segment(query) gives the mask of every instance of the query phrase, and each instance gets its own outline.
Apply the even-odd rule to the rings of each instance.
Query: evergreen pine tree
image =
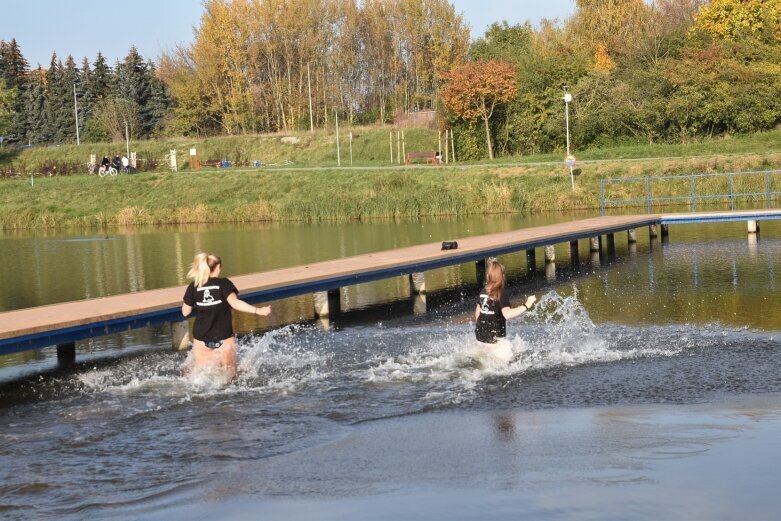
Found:
[[[25,137],[27,133],[27,117],[25,113],[24,93],[27,87],[27,78],[29,70],[29,64],[22,54],[18,44],[14,38],[0,47],[2,67],[2,73],[5,80],[7,88],[14,90],[14,114],[12,122],[11,134],[18,140],[22,141]]]
[[[0,59],[0,71],[5,79],[8,88],[12,88],[23,87],[26,80],[26,76],[29,70],[29,64],[23,56],[19,47],[15,39],[0,46],[0,53],[2,56]]]
[[[88,59],[84,57],[82,63],[79,78],[79,83],[77,89],[77,94],[79,114],[79,129],[82,136],[82,140],[84,140],[84,131],[86,127],[86,122],[89,120],[95,100],[92,85],[93,81],[93,76]]]
[[[171,99],[164,81],[157,77],[155,64],[150,60],[148,63],[148,68],[150,79],[150,96],[148,106],[150,133],[155,134],[161,132],[164,126],[167,114],[171,104]]]
[[[151,96],[150,74],[147,65],[134,46],[130,50],[123,63],[117,64],[116,75],[116,91],[119,97],[132,101],[138,106],[140,134],[144,136],[150,135],[154,127],[153,117],[150,113],[150,108],[149,104]]]
[[[58,60],[56,53],[53,53],[49,68],[46,72],[46,120],[47,124],[46,133],[49,142],[56,143],[62,143],[66,134],[65,128],[69,122],[65,119],[68,111],[68,105],[66,101],[65,88],[63,80],[63,66],[61,60]]]
[[[45,72],[39,65],[38,68],[30,73],[27,91],[25,91],[24,102],[26,109],[25,114],[27,118],[27,142],[31,144],[39,144],[51,141],[48,131],[46,93]]]
[[[111,86],[113,82],[112,78],[113,74],[112,70],[107,64],[105,57],[99,51],[94,62],[90,84],[90,95],[92,100],[96,101],[109,96],[111,93]]]

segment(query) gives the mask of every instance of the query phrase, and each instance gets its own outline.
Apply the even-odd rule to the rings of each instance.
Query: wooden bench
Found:
[[[413,160],[420,159],[424,160],[425,164],[437,165],[437,151],[425,151],[423,152],[407,152],[405,156],[405,165],[409,165],[412,164]]]
[[[213,160],[205,160],[199,163],[203,167],[205,167],[220,168],[222,160],[217,160],[211,159]]]

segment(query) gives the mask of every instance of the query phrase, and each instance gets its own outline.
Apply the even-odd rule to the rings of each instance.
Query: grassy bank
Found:
[[[289,161],[298,166],[337,166],[336,136],[333,131],[319,130],[313,133],[305,132],[289,134],[230,136],[200,139],[196,138],[174,138],[145,141],[130,141],[129,146],[130,151],[135,151],[145,170],[167,171],[165,156],[173,149],[177,150],[179,170],[187,171],[189,151],[195,147],[199,159],[204,162],[210,160],[227,160],[247,165],[255,161],[273,165]],[[123,154],[126,150],[125,142],[45,147],[35,147],[0,150],[0,169],[24,174],[47,172],[47,166],[55,162],[77,167],[71,173],[85,173],[91,154],[96,154],[98,161],[105,155]],[[350,165],[350,143],[349,134],[352,133],[352,146],[353,164],[357,166],[390,166],[390,128],[354,128],[340,131],[341,165]],[[421,129],[406,129],[404,133],[404,145],[407,151],[437,150],[438,145],[438,135],[436,131]],[[394,163],[398,157],[394,130]]]
[[[164,161],[166,154],[173,149],[177,150],[180,171],[189,171],[187,161],[190,148],[195,148],[200,160],[227,160],[248,164],[256,160],[270,165],[281,164],[288,160],[301,167],[334,167],[338,164],[334,129],[287,134],[231,136],[210,138],[173,138],[148,141],[130,141],[130,150],[136,152],[145,170],[168,171]],[[642,158],[682,158],[739,155],[761,156],[781,151],[781,130],[677,145],[634,145],[576,151],[578,161]],[[9,147],[0,148],[0,172],[31,173],[50,173],[52,163],[70,165],[70,173],[85,173],[90,154],[98,156],[120,154],[125,151],[125,142],[13,149]],[[342,129],[340,134],[341,166],[350,165],[350,147],[349,136],[352,132],[352,159],[355,166],[378,167],[390,167],[391,146],[390,137],[394,136],[393,151],[394,165],[398,158],[395,140],[396,131],[389,128],[363,127]],[[439,138],[437,131],[424,129],[405,129],[404,134],[404,146],[407,151],[439,150]],[[485,160],[459,161],[459,164],[482,164],[493,165],[520,164],[549,161],[562,162],[563,152],[521,157],[501,157],[491,162]]]
[[[564,209],[595,208],[599,206],[599,179],[606,177],[656,176],[686,173],[781,169],[781,153],[763,152],[633,161],[616,160],[580,165],[575,190],[571,190],[569,176],[563,165],[447,166],[415,168],[295,169],[241,171],[234,169],[171,173],[163,172],[101,178],[86,175],[36,178],[32,187],[29,178],[24,177],[0,181],[0,226],[5,229],[84,226],[93,227],[142,224],[350,219],[529,212]],[[689,183],[654,183],[654,195],[688,195]],[[611,185],[609,195],[614,198],[634,197],[645,188],[640,184]],[[726,193],[723,181],[701,182],[697,192]],[[757,184],[756,191],[764,192],[763,181],[757,177],[745,182]],[[773,176],[773,188],[781,191],[781,176]]]

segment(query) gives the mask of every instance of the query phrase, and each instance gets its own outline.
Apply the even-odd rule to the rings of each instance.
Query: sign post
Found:
[[[571,178],[571,182],[572,190],[575,189],[573,168],[576,163],[576,159],[574,155],[568,154],[565,158],[565,163],[569,168]]]

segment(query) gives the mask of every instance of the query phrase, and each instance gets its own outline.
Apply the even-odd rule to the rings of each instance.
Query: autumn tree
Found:
[[[734,40],[742,36],[757,36],[766,41],[781,41],[781,0],[713,0],[702,8],[696,18],[697,26],[718,39]]]
[[[139,109],[138,105],[135,101],[120,97],[107,97],[102,99],[95,103],[92,116],[96,124],[114,141],[121,141],[125,139],[126,131],[131,135],[138,135],[140,124]]]
[[[447,83],[443,92],[443,98],[447,109],[460,119],[472,122],[482,119],[484,123],[486,143],[490,160],[494,157],[489,123],[498,104],[508,102],[517,95],[518,91],[514,67],[511,63],[490,60],[472,62],[457,68],[450,73],[446,75]]]

